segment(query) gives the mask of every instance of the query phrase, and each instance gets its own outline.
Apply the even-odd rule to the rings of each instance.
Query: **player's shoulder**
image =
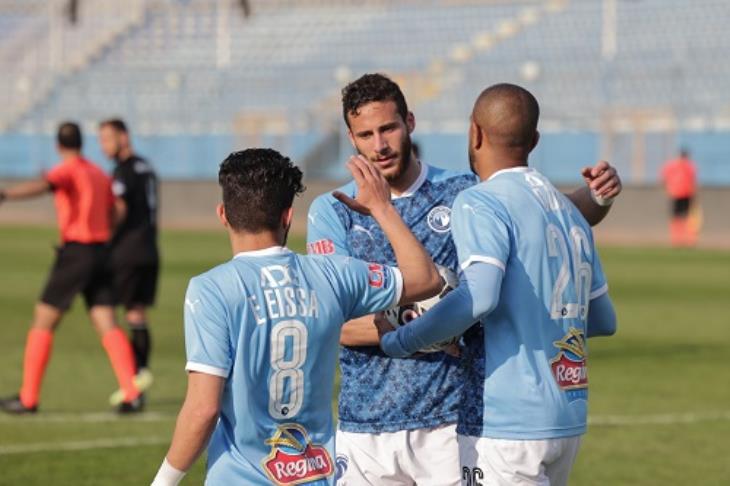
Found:
[[[197,291],[202,291],[209,294],[212,293],[222,296],[226,294],[226,289],[235,288],[239,287],[233,283],[237,280],[238,271],[236,270],[234,260],[230,260],[217,265],[202,273],[192,277],[189,282],[189,289]]]
[[[351,181],[333,190],[325,192],[315,197],[310,206],[310,210],[313,208],[321,209],[322,208],[331,208],[340,202],[331,194],[336,191],[352,197],[354,197],[356,193],[356,186],[354,181]]]
[[[428,164],[427,180],[434,184],[448,183],[451,186],[458,186],[462,189],[472,186],[478,182],[477,177],[472,173],[468,171],[459,171],[447,169]]]
[[[129,166],[129,170],[139,175],[150,175],[154,174],[154,170],[152,166],[147,159],[136,154],[134,154],[130,159],[127,164]]]

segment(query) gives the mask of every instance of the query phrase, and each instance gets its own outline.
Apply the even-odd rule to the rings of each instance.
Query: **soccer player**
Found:
[[[456,357],[444,352],[425,354],[404,359],[391,359],[380,350],[377,332],[371,315],[344,324],[340,360],[341,376],[337,452],[343,474],[338,484],[419,485],[445,486],[459,483],[459,463],[456,425],[465,373],[471,373],[469,356]],[[382,74],[366,74],[343,89],[343,115],[353,147],[376,167],[389,183],[394,206],[437,264],[458,270],[457,254],[451,236],[451,206],[457,194],[478,182],[473,173],[448,171],[426,164],[413,155],[410,135],[415,127],[415,120],[398,85]],[[312,253],[345,255],[389,265],[395,264],[393,251],[380,230],[369,217],[362,216],[328,194],[318,197],[311,205],[308,217],[308,251]],[[599,197],[611,198],[620,191],[620,182],[613,168],[603,162],[584,170],[584,175]],[[585,188],[569,196],[595,224],[609,210],[592,201],[589,188]],[[481,329],[476,325],[464,338],[481,343]],[[351,182],[339,190],[352,196],[357,188]]]
[[[111,267],[114,280],[115,301],[125,307],[125,318],[128,325],[137,368],[135,381],[140,389],[145,389],[152,384],[152,375],[148,369],[151,344],[148,322],[147,308],[154,304],[159,270],[159,255],[157,243],[158,184],[156,175],[150,164],[134,152],[126,124],[121,119],[110,119],[102,122],[99,127],[99,142],[104,154],[115,162],[112,187],[120,217],[120,221],[112,238],[111,253]],[[120,389],[111,396],[111,403],[116,404],[123,400],[123,393]]]
[[[376,321],[382,333],[382,349],[390,356],[405,357],[429,343],[466,331],[475,320],[481,320],[484,330],[482,371],[479,378],[465,384],[458,429],[463,485],[501,484],[566,485],[586,424],[588,389],[586,338],[615,333],[615,314],[589,224],[565,196],[559,193],[541,173],[527,166],[529,154],[538,142],[539,107],[536,99],[524,88],[500,83],[484,90],[475,103],[471,120],[469,138],[470,166],[483,182],[458,194],[453,206],[453,234],[462,273],[460,286],[418,319],[392,333],[383,318]]]
[[[400,218],[390,202],[390,189],[378,171],[365,161],[354,157],[349,165],[359,189],[357,201],[338,194],[342,200],[371,214],[391,241],[400,268],[368,263],[348,257],[299,256],[284,247],[292,218],[292,199],[303,190],[301,171],[285,157],[270,149],[250,149],[231,154],[221,165],[219,175],[224,201],[218,208],[218,216],[228,230],[234,259],[190,280],[185,302],[185,327],[188,379],[188,392],[180,412],[170,448],[153,484],[162,485],[177,484],[210,439],[206,484],[287,485],[333,484],[335,466],[331,403],[339,335],[343,321],[437,293],[443,284],[430,258]]]
[[[690,223],[690,216],[697,190],[697,175],[696,164],[690,157],[688,150],[682,148],[678,158],[668,161],[662,166],[660,175],[671,203],[670,237],[672,246],[692,246],[696,243],[697,237],[696,229]]]
[[[67,122],[60,125],[57,136],[57,147],[61,162],[48,172],[44,178],[22,184],[0,191],[0,201],[35,197],[50,192],[54,193],[62,242],[44,290],[36,306],[25,349],[22,386],[19,395],[0,401],[0,407],[3,411],[16,414],[37,412],[41,384],[51,352],[54,333],[76,295],[82,293],[92,322],[99,335],[110,360],[123,395],[118,411],[122,413],[140,411],[139,391],[133,381],[135,364],[132,349],[125,334],[117,325],[114,317],[111,282],[105,263],[114,210],[114,201],[109,177],[99,168],[82,156],[82,135],[78,124]]]

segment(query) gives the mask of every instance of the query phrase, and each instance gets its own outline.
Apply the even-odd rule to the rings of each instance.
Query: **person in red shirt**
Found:
[[[693,246],[696,242],[697,236],[696,231],[690,223],[690,212],[697,192],[696,171],[696,165],[690,158],[689,153],[686,149],[682,149],[678,158],[666,162],[661,169],[661,178],[665,186],[666,191],[671,201],[671,210],[670,233],[671,241],[674,246]]]
[[[115,211],[110,178],[97,166],[84,158],[81,153],[82,137],[79,125],[66,121],[59,126],[57,137],[57,148],[61,161],[42,178],[14,186],[0,191],[0,202],[39,196],[50,191],[54,193],[61,241],[47,283],[35,308],[33,320],[27,337],[23,367],[23,382],[18,395],[0,400],[0,410],[16,414],[37,412],[42,381],[51,352],[54,333],[76,295],[82,293],[92,322],[100,337],[120,386],[124,393],[124,400],[117,410],[122,413],[142,411],[140,392],[134,382],[135,364],[132,348],[125,334],[117,324],[114,316],[111,277],[107,269],[107,244],[109,240]]]

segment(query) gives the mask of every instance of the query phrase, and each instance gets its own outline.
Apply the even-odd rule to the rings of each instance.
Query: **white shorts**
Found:
[[[455,424],[434,428],[409,430],[377,434],[344,432],[338,429],[336,437],[337,486],[433,486],[460,486],[459,451]]]
[[[560,486],[566,485],[580,445],[581,436],[540,440],[508,440],[458,435],[458,439],[462,471],[461,486],[494,486],[511,485]]]

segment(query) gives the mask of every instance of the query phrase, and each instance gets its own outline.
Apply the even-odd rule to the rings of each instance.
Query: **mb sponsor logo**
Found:
[[[276,486],[285,486],[305,484],[331,476],[334,471],[332,459],[324,446],[312,444],[306,429],[300,425],[295,423],[279,424],[275,434],[264,443],[271,446],[271,452],[262,462],[265,473]]]
[[[573,401],[583,399],[587,399],[588,379],[587,371],[585,339],[584,332],[575,328],[570,328],[567,334],[560,340],[553,343],[558,351],[556,355],[551,361],[551,366],[552,372],[559,387],[566,392],[569,401]]]

